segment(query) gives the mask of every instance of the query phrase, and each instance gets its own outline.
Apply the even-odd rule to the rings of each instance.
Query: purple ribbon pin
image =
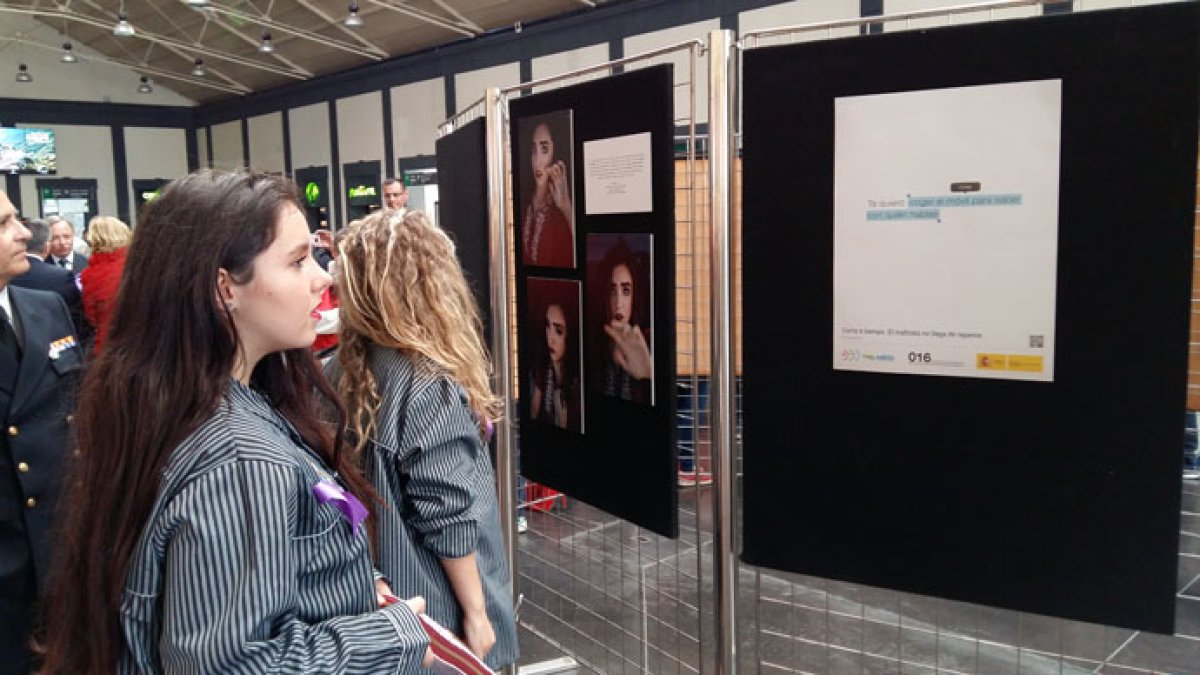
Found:
[[[337,485],[327,481],[320,481],[313,486],[313,492],[318,502],[322,504],[330,503],[339,510],[351,525],[352,533],[357,534],[359,526],[367,516],[368,512],[366,508],[357,497]]]

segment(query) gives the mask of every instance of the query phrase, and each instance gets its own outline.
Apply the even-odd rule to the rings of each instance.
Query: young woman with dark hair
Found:
[[[578,308],[578,285],[574,282],[552,280],[530,279],[530,296],[535,311],[530,325],[537,326],[540,321],[542,330],[533,329],[535,345],[534,366],[530,373],[530,414],[534,420],[579,433],[582,429],[582,418]]]
[[[602,291],[605,297],[605,314],[599,338],[599,388],[604,394],[648,405],[651,401],[653,366],[646,326],[648,318],[640,305],[649,294],[643,286],[648,283],[630,247],[622,237],[608,252],[602,262]]]
[[[523,184],[526,194],[522,220],[522,261],[527,265],[558,267],[574,267],[574,209],[572,203],[571,168],[568,164],[571,154],[570,116],[559,112],[540,117],[529,137],[529,169],[533,184]]]
[[[80,460],[45,609],[44,673],[110,673],[408,672],[418,670],[429,645],[415,615],[424,604],[418,599],[378,609],[384,586],[376,581],[363,524],[372,490],[340,451],[340,429],[322,427],[313,411],[318,399],[336,400],[308,349],[315,335],[313,310],[330,279],[312,260],[309,233],[293,185],[273,177],[203,171],[176,181],[148,206],[134,237],[105,348],[86,376],[77,413]]]

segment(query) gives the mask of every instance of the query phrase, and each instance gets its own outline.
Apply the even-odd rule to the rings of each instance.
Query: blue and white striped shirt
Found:
[[[130,564],[122,606],[125,646],[120,673],[418,673],[428,642],[416,617],[403,602],[377,611],[373,571],[364,527],[353,533],[347,520],[332,504],[319,504],[312,490],[317,481],[332,479],[322,461],[261,395],[232,380],[224,399],[212,416],[172,452],[156,502]]]
[[[386,506],[379,507],[379,566],[398,596],[422,595],[426,599],[428,615],[461,636],[462,612],[440,561],[475,553],[481,579],[487,614],[497,639],[485,660],[493,669],[516,662],[518,655],[517,631],[512,604],[511,581],[504,552],[496,493],[495,474],[463,388],[426,358],[372,345],[367,358],[382,398],[377,417],[376,437],[367,449],[366,472]],[[341,376],[340,365],[332,358],[325,368],[332,382]]]

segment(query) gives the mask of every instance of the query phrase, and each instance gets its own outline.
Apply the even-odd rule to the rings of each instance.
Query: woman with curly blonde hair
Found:
[[[511,664],[517,659],[517,636],[511,600],[511,580],[504,558],[494,476],[486,444],[501,404],[489,385],[491,366],[482,338],[482,322],[450,239],[420,211],[383,210],[351,224],[340,246],[335,282],[339,290],[341,331],[338,355],[325,368],[346,407],[352,446],[359,462],[383,500],[378,527],[378,566],[401,598],[418,593],[427,599],[427,614],[461,635],[468,646],[494,669]]]
[[[91,219],[86,236],[92,251],[88,266],[80,274],[83,307],[86,319],[95,329],[94,353],[98,355],[102,348],[116,304],[116,297],[124,270],[127,251],[132,239],[131,229],[119,219],[111,216],[98,216]]]

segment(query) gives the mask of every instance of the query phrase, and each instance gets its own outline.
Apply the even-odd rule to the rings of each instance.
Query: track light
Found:
[[[71,42],[65,42],[62,44],[63,52],[59,60],[64,63],[76,63],[78,60],[73,51],[73,46]]]
[[[118,20],[113,29],[114,36],[127,37],[134,36],[136,31],[123,12],[118,14]]]
[[[28,72],[28,68],[26,64],[22,63],[18,67],[18,72],[16,76],[16,82],[21,83],[29,83],[33,81],[32,75]]]
[[[349,13],[344,21],[344,25],[348,27],[359,27],[364,24],[363,20],[358,16],[359,8],[356,2],[351,2],[348,8]]]
[[[192,75],[198,77],[204,77],[206,74],[206,70],[204,64],[204,62],[202,58],[197,57],[194,61],[194,66],[191,72]]]
[[[263,31],[260,44],[258,50],[262,53],[272,53],[275,49],[272,41],[271,34],[267,31]]]
[[[140,77],[140,83],[137,88],[137,92],[143,94],[149,94],[153,92],[153,89],[149,81],[148,77],[144,75]]]

